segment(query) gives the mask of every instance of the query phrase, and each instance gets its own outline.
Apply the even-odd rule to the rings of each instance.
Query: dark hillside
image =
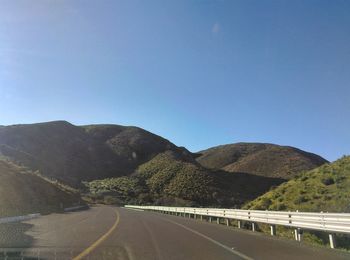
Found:
[[[93,179],[100,175],[108,176],[113,173],[113,168],[117,165],[114,161],[114,155],[107,147],[94,142],[82,128],[75,126],[63,121],[27,125],[18,125],[10,126],[0,129],[0,153],[19,164],[29,167],[34,170],[39,170],[43,175],[54,178],[72,185],[78,185],[81,179]]]
[[[53,122],[25,125],[15,125],[0,128],[0,154],[15,162],[15,163],[29,167],[33,170],[38,170],[44,175],[76,187],[80,187],[81,181],[86,181],[110,177],[116,177],[130,174],[141,164],[151,159],[158,154],[167,150],[171,150],[177,153],[191,155],[186,149],[177,147],[162,137],[153,134],[140,128],[114,125],[94,125],[79,127],[64,121],[57,121]]]
[[[190,156],[190,152],[183,148],[179,148],[167,140],[159,136],[138,127],[128,126],[129,127],[114,125],[91,125],[83,127],[90,136],[97,141],[105,144],[118,156],[129,162],[135,167],[151,159],[160,153],[168,150],[173,151],[179,154],[186,154]]]
[[[0,217],[20,215],[35,213],[44,213],[59,212],[63,211],[63,208],[72,206],[80,203],[80,196],[77,194],[63,190],[37,176],[26,169],[15,165],[0,158]]]
[[[213,169],[221,169],[230,172],[241,172],[268,177],[274,177],[286,179],[289,179],[298,173],[315,168],[327,162],[326,160],[319,156],[293,147],[270,144],[258,143],[238,143],[215,147],[199,152],[202,155],[197,158],[198,162],[205,167]]]

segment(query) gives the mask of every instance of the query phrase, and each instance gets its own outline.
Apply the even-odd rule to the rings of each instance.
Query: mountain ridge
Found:
[[[27,124],[20,124],[8,126],[0,128],[0,153],[18,164],[27,166],[34,170],[38,170],[44,175],[64,182],[77,188],[82,181],[128,175],[132,173],[139,165],[151,159],[158,154],[167,150],[172,150],[178,153],[191,154],[187,149],[178,147],[167,140],[150,132],[137,127],[133,127],[114,125],[100,125],[78,126],[73,125],[66,121],[52,121],[47,123]]]
[[[318,155],[304,151],[298,148],[267,143],[247,143],[241,142],[238,143],[222,145],[214,147],[198,152],[197,161],[205,167],[212,169],[221,169],[230,172],[244,172],[252,174],[261,175],[268,177],[277,177],[287,179],[289,179],[301,171],[309,170],[328,162],[328,161]]]
[[[255,143],[244,143],[224,145],[201,151],[201,156],[197,153],[192,153],[183,147],[179,147],[162,137],[135,126],[127,126],[108,124],[88,125],[76,126],[66,121],[61,120],[34,124],[22,124],[0,127],[0,154],[17,164],[28,167],[46,177],[69,185],[75,188],[83,188],[83,182],[134,175],[139,167],[150,162],[159,155],[168,152],[172,153],[175,159],[180,161],[183,166],[189,163],[192,170],[204,168],[203,173],[212,172],[238,174],[239,176],[258,175],[262,177],[281,179],[289,179],[299,172],[307,170],[318,166],[327,161],[320,157],[293,147],[285,147],[271,144]],[[283,171],[290,170],[286,176],[279,173]],[[211,162],[219,163],[211,166]],[[218,156],[220,160],[216,160]]]

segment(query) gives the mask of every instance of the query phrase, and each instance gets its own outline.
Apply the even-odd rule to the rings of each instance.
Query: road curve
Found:
[[[259,233],[242,230],[197,220],[151,212],[133,210],[108,206],[97,206],[89,210],[64,214],[52,214],[17,225],[25,225],[24,234],[12,239],[10,244],[12,248],[7,248],[9,243],[0,239],[0,251],[6,252],[15,256],[22,255],[31,259],[129,259],[133,260],[162,259],[294,259],[350,259],[350,254],[335,250],[308,246],[292,241],[267,236]],[[8,230],[14,231],[16,227],[14,223]],[[0,225],[0,237],[4,235],[3,230]]]

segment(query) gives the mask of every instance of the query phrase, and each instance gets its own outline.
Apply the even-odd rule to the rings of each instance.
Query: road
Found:
[[[268,236],[260,233],[237,229],[203,221],[151,212],[134,210],[109,206],[97,206],[88,210],[62,214],[52,214],[28,221],[23,223],[0,225],[0,259],[4,258],[5,254],[15,257],[23,257],[23,259],[118,259],[144,260],[151,259],[269,259],[350,259],[350,254],[336,250],[307,246],[302,243]]]

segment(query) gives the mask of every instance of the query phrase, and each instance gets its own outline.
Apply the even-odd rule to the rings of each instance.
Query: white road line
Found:
[[[253,260],[253,258],[247,256],[242,253],[238,252],[238,251],[223,244],[201,233],[186,226],[173,221],[166,219],[162,219],[169,222],[170,222],[183,228],[197,235],[202,237],[219,246],[236,255],[246,260]]]

